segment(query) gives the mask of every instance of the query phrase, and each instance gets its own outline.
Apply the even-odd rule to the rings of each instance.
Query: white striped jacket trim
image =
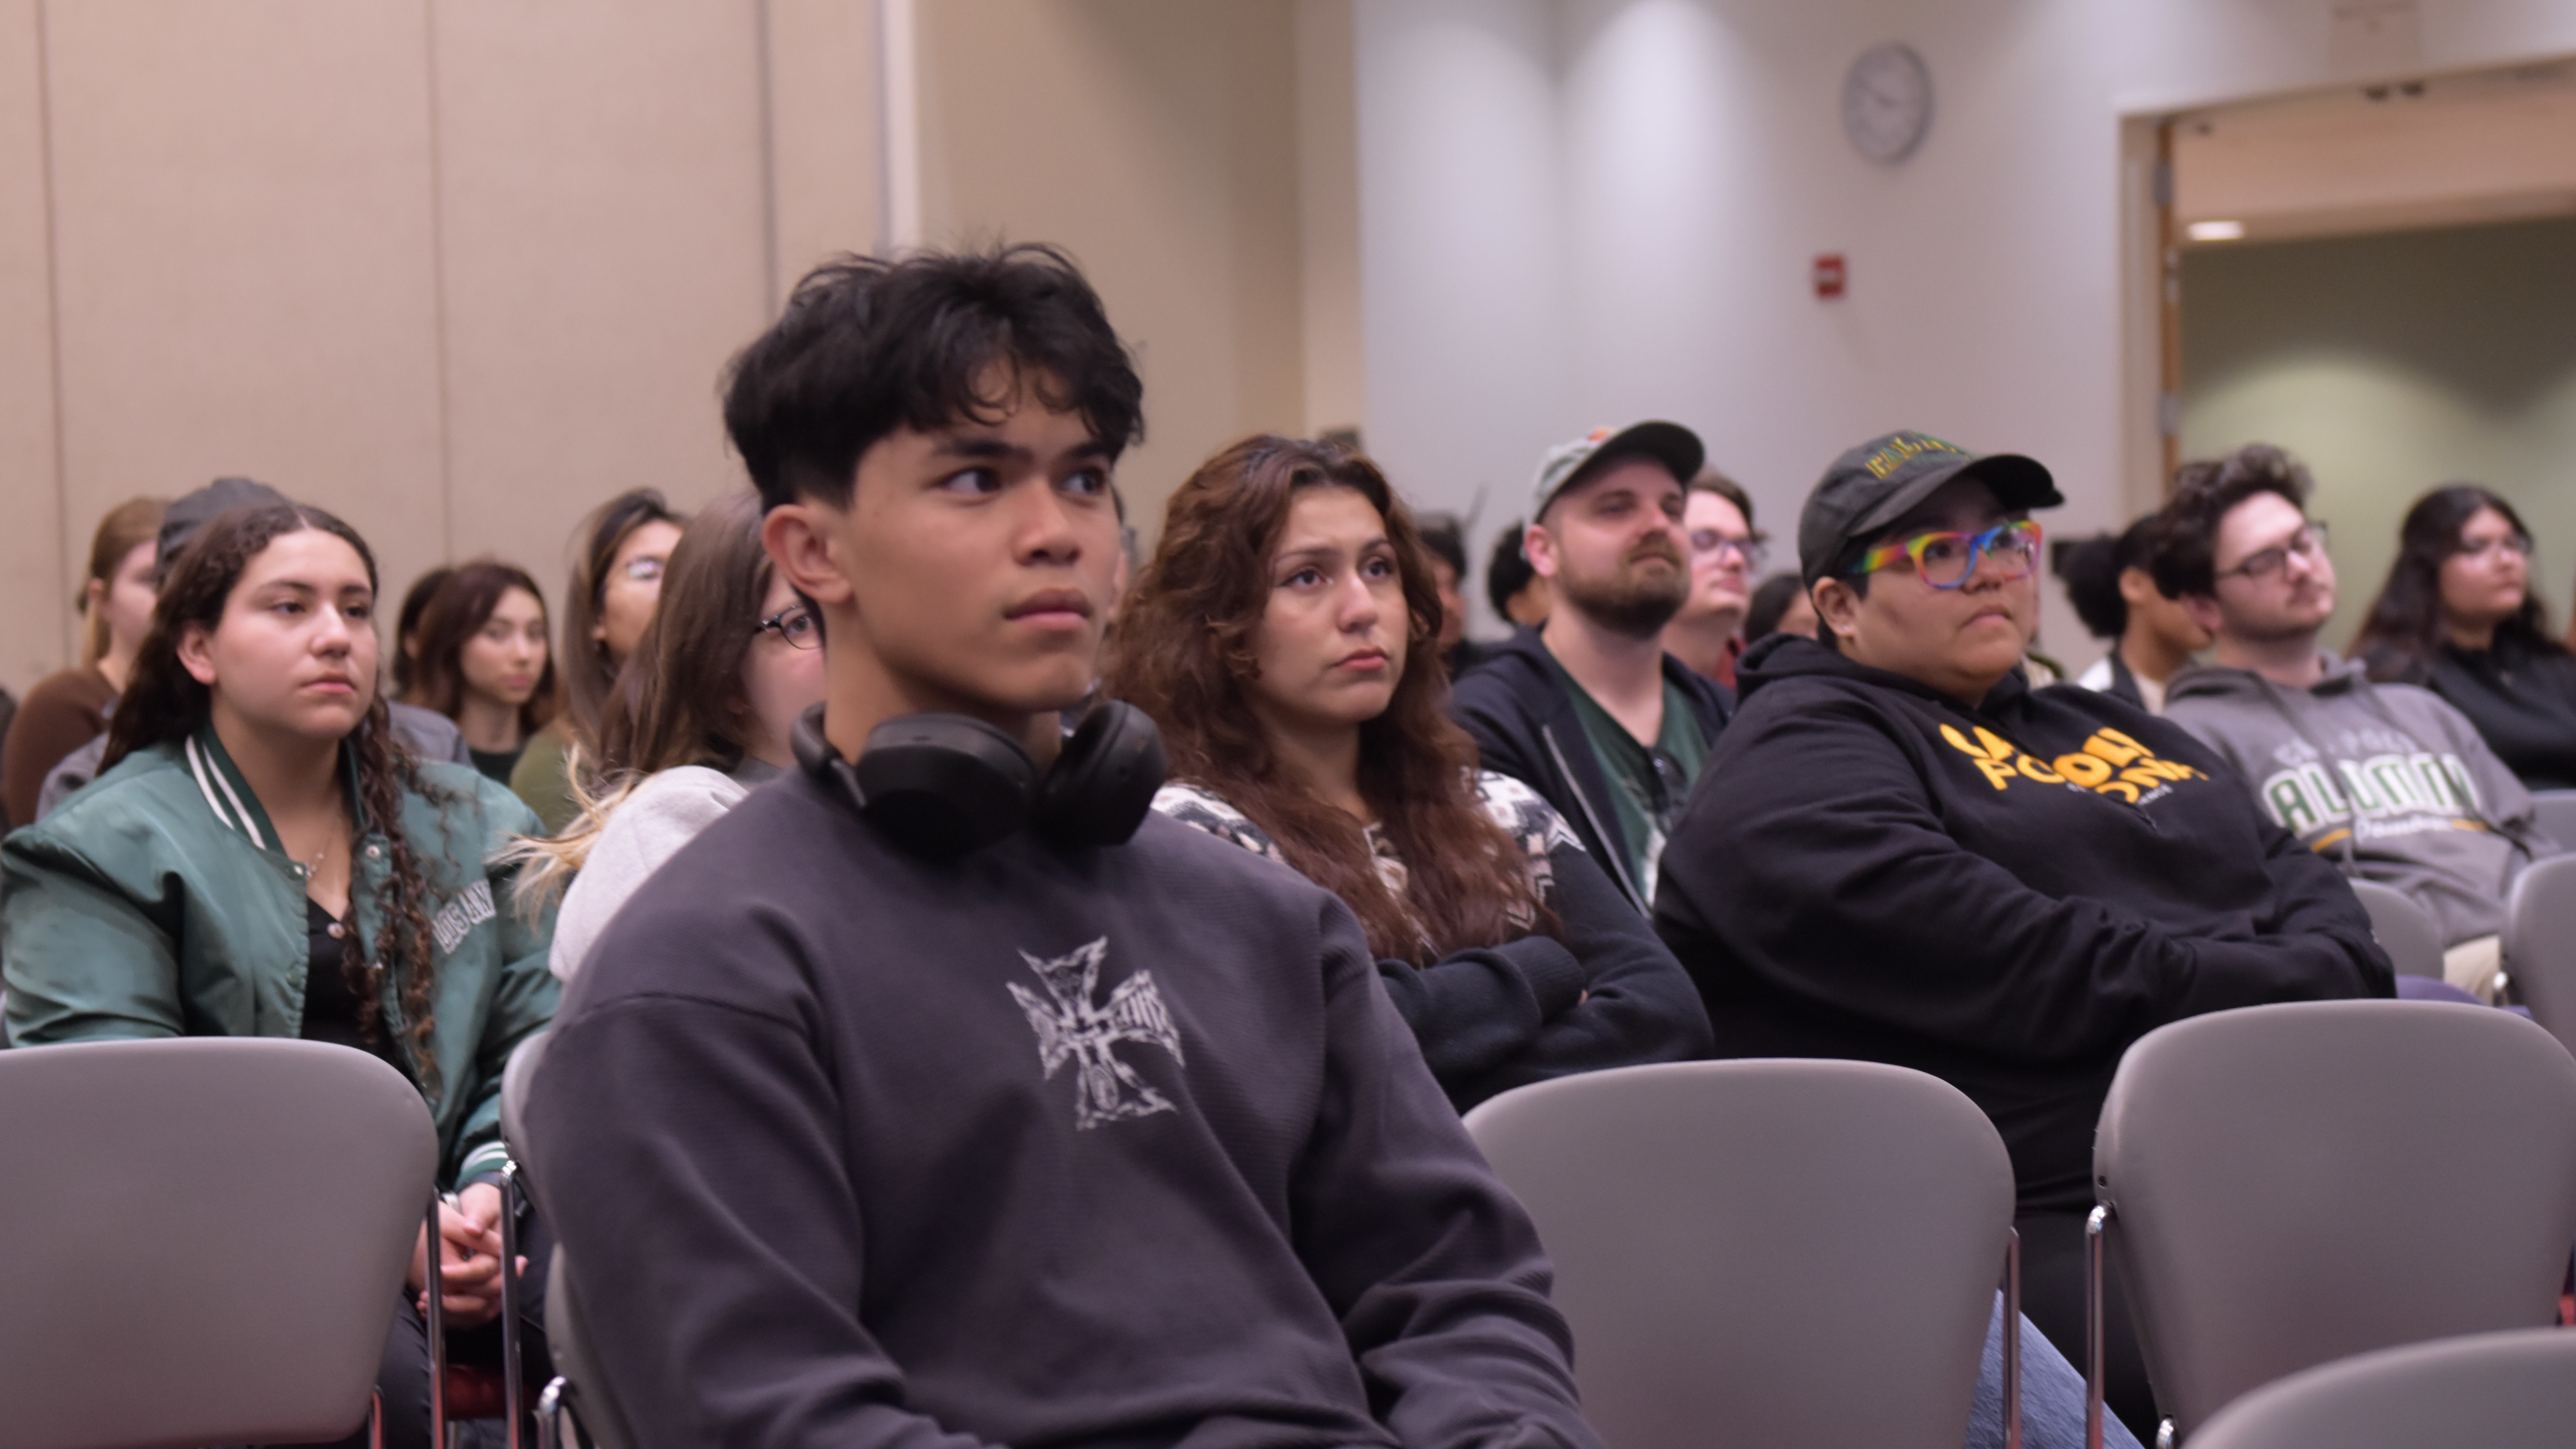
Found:
[[[254,821],[230,783],[208,758],[196,739],[192,736],[185,741],[185,753],[197,784],[219,820],[241,831],[255,846],[265,849],[267,845]],[[231,818],[227,819],[224,805],[217,801],[215,792],[218,788],[230,804]]]

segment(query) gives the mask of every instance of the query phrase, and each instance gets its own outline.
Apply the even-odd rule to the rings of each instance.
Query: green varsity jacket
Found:
[[[44,819],[0,840],[0,965],[6,965],[6,1037],[11,1046],[166,1036],[299,1036],[305,1004],[308,952],[304,867],[284,853],[259,801],[208,728],[185,741],[135,752]],[[512,1048],[551,1021],[559,987],[546,969],[553,911],[530,923],[511,908],[512,869],[492,860],[514,833],[536,833],[537,817],[505,788],[453,763],[419,762],[427,794],[405,793],[400,824],[413,856],[426,873],[435,981],[430,1049],[437,1079],[422,1088],[442,1144],[442,1183],[452,1186],[499,1170],[499,1091]],[[349,917],[363,949],[375,942],[391,857],[380,825],[359,815]],[[402,1039],[401,983],[387,972],[381,1008],[389,1036]]]

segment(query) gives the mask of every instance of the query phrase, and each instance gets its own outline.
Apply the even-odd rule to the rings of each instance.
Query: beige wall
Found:
[[[585,0],[0,0],[0,518],[0,683],[19,690],[70,658],[73,584],[100,512],[133,493],[174,494],[240,472],[346,515],[376,546],[390,592],[438,561],[496,552],[558,588],[571,524],[609,492],[648,483],[691,505],[739,478],[718,419],[718,374],[803,271],[826,256],[907,239],[948,246],[1003,237],[1061,242],[1084,263],[1140,359],[1151,437],[1122,470],[1134,517],[1150,539],[1168,491],[1205,455],[1246,432],[1357,425],[1362,396],[1350,0],[726,0],[658,7]]]
[[[67,605],[69,590],[62,555],[53,361],[52,269],[46,199],[42,52],[38,0],[8,0],[0,6],[0,683],[19,689],[65,659],[72,644]]]
[[[1306,430],[1305,288],[1301,249],[1298,0],[942,0],[918,7],[924,241],[937,246],[1005,239],[1051,241],[1069,248],[1102,294],[1113,323],[1135,348],[1144,385],[1149,440],[1119,470],[1132,521],[1149,540],[1158,532],[1164,499],[1206,455],[1248,432]]]
[[[816,256],[875,243],[875,73],[867,6],[796,0],[644,7],[586,0],[13,0],[0,8],[0,517],[0,683],[19,690],[69,658],[73,581],[99,513],[129,494],[181,492],[223,472],[246,473],[346,515],[375,545],[393,590],[439,559],[496,551],[555,585],[572,521],[610,491],[648,483],[695,504],[735,479],[714,401],[721,365],[769,316],[778,290]]]

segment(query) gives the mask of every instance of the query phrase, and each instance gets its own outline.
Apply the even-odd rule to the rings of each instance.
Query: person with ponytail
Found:
[[[762,783],[795,765],[790,738],[798,716],[825,698],[821,626],[762,549],[760,497],[745,487],[696,514],[670,556],[659,605],[601,714],[601,795],[581,791],[584,813],[555,839],[523,843],[522,900],[541,900],[568,880],[554,932],[549,966],[568,982],[622,903],[673,854]]]
[[[461,766],[418,759],[396,733],[378,686],[375,560],[354,530],[318,508],[274,503],[233,509],[205,524],[171,564],[110,731],[101,775],[47,818],[0,842],[0,959],[4,959],[9,1046],[180,1036],[302,1037],[368,1050],[420,1089],[440,1136],[440,1183],[455,1196],[443,1219],[443,1298],[453,1353],[468,1361],[499,1350],[499,1080],[513,1047],[549,1022],[559,993],[544,965],[551,921],[511,911],[512,869],[494,858],[508,838],[537,828],[535,816],[504,788]],[[387,1443],[426,1443],[426,1343],[417,1300],[393,1306],[382,1377]],[[542,1283],[544,1234],[521,1239]],[[412,1294],[424,1278],[416,1249]]]
[[[1365,928],[1383,980],[1441,1086],[1461,1110],[1508,1087],[1581,1070],[1705,1056],[1712,1033],[1689,977],[1553,810],[1525,785],[1476,768],[1476,745],[1447,715],[1446,673],[1436,649],[1442,604],[1413,520],[1373,463],[1335,445],[1257,436],[1212,457],[1172,497],[1159,546],[1125,606],[1103,690],[1153,716],[1171,754],[1173,781],[1155,802],[1167,814],[1286,864],[1343,899]]]

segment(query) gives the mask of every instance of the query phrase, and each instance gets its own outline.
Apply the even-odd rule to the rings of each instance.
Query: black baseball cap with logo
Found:
[[[1886,528],[1950,481],[1967,476],[1985,482],[2005,509],[2017,513],[2064,503],[2049,471],[2032,458],[2013,454],[1978,455],[1932,435],[1904,429],[1874,439],[1845,452],[1830,466],[1802,508],[1798,536],[1802,578],[1810,586],[1820,579],[1847,543]]]

